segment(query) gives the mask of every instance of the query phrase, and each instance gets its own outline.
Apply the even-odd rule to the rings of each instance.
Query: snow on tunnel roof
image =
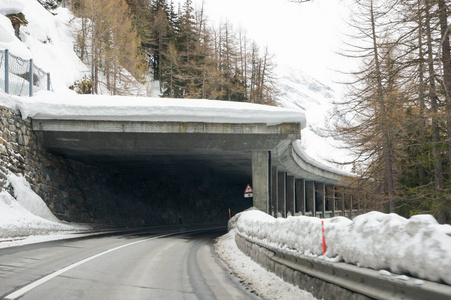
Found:
[[[0,96],[0,105],[4,96],[13,97],[15,101],[2,101],[5,102],[15,102],[15,107],[20,109],[23,118],[72,120],[137,121],[186,122],[221,123],[265,123],[269,125],[275,125],[285,123],[300,123],[302,130],[306,124],[305,114],[298,110],[241,102],[189,99],[153,98],[121,96],[93,95],[80,95],[73,93],[54,93],[42,91],[35,96],[30,98],[16,97],[4,94]]]

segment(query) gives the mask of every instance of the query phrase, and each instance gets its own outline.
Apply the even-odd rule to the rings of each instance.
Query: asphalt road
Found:
[[[158,232],[143,232],[85,239],[57,241],[4,249],[0,249],[0,299],[107,299],[259,299],[243,287],[236,278],[232,276],[215,255],[213,248],[213,239],[226,232],[222,229],[180,233]]]

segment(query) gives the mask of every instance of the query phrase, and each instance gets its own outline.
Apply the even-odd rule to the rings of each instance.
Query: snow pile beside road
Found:
[[[249,211],[241,214],[236,223],[237,232],[255,241],[274,247],[310,256],[316,256],[335,262],[341,261],[378,270],[389,270],[394,273],[411,274],[416,277],[433,281],[443,281],[451,286],[451,225],[439,225],[431,215],[419,215],[406,219],[395,214],[385,214],[377,212],[371,212],[357,217],[352,220],[341,217],[337,217],[330,219],[324,219],[327,251],[322,257],[322,246],[321,219],[303,216],[283,218],[275,218],[259,211]]]
[[[276,275],[266,270],[246,255],[239,250],[235,242],[235,230],[231,230],[229,233],[218,238],[215,242],[215,252],[222,260],[246,286],[255,291],[255,293],[264,299],[280,299],[315,300],[311,293],[304,291],[293,285],[284,281]]]
[[[8,179],[13,188],[14,192],[14,196],[21,206],[31,213],[37,216],[52,222],[57,222],[59,221],[52,213],[47,206],[42,200],[36,193],[32,192],[31,188],[29,184],[24,177],[11,174],[8,177]]]
[[[9,240],[21,237],[26,237],[34,235],[45,235],[63,232],[71,232],[89,229],[87,226],[65,223],[59,220],[53,215],[44,202],[38,195],[31,190],[30,186],[24,177],[8,174],[8,182],[12,186],[14,193],[14,197],[5,191],[0,192],[0,241]]]

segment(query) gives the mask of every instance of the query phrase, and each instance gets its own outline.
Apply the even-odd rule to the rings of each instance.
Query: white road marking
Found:
[[[146,239],[134,242],[120,246],[114,248],[100,253],[82,260],[66,267],[48,275],[36,281],[35,281],[28,285],[6,296],[4,299],[11,300],[16,299],[21,296],[33,289],[60,275],[83,264],[92,260],[99,257],[117,250],[130,246],[147,241],[172,235],[174,235],[174,233],[169,234],[161,235]]]

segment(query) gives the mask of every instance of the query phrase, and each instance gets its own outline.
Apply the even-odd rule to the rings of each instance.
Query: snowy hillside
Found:
[[[51,84],[53,92],[70,92],[69,87],[73,85],[78,80],[82,79],[84,75],[89,75],[91,71],[89,67],[82,62],[76,54],[74,50],[74,44],[76,37],[74,33],[79,25],[79,21],[72,13],[69,9],[60,7],[51,12],[46,10],[38,1],[8,0],[2,0],[0,11],[0,49],[8,49],[11,53],[24,59],[33,59],[33,63],[46,72],[51,73]],[[11,22],[5,15],[20,12],[24,14],[28,24],[20,27],[20,39],[15,36]],[[145,96],[156,96],[159,92],[157,86],[151,82],[145,85],[141,84],[134,80],[133,85],[135,89],[140,89],[134,94]],[[105,87],[100,86],[100,93],[109,94]]]
[[[333,103],[337,100],[338,94],[333,89],[299,70],[289,67],[281,67],[277,70],[279,77],[279,85],[278,87],[281,91],[278,101],[279,106],[301,110],[306,114],[307,126],[302,132],[302,147],[310,157],[329,166],[345,171],[350,172],[351,166],[342,166],[332,162],[344,162],[349,161],[352,156],[349,151],[336,148],[344,145],[339,136],[334,135],[332,117],[338,107]]]
[[[40,5],[38,1],[29,1],[9,0],[4,2],[0,11],[0,49],[7,49],[13,54],[22,58],[27,59],[33,58],[33,62],[42,69],[51,74],[52,87],[55,92],[67,91],[69,86],[73,85],[74,81],[80,79],[89,69],[78,58],[73,50],[73,39],[70,34],[71,30],[70,21],[74,18],[69,10],[64,8],[59,8],[52,14]],[[14,34],[14,30],[9,19],[5,15],[11,13],[17,13],[22,11],[29,25],[20,27],[20,41]]]

